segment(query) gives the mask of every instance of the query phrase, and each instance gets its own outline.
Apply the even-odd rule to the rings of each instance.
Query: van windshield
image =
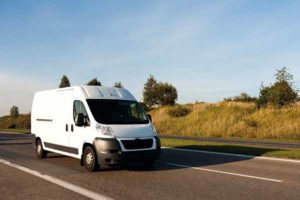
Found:
[[[92,99],[87,99],[87,102],[94,117],[97,122],[103,124],[145,124],[149,123],[148,119],[145,113],[138,102],[133,101],[121,100],[114,100]]]

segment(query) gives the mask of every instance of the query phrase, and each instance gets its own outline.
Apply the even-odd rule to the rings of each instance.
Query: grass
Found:
[[[227,153],[238,154],[242,154],[254,156],[261,156],[281,158],[296,159],[300,159],[300,149],[289,149],[258,147],[241,145],[237,145],[222,143],[223,144],[211,142],[202,142],[191,140],[168,139],[161,139],[162,146],[167,147],[187,149],[200,150]]]
[[[286,107],[281,109],[269,108],[257,109],[254,103],[226,102],[222,102],[214,104],[200,103],[183,105],[192,111],[187,115],[182,117],[173,117],[168,114],[169,110],[173,107],[162,107],[155,109],[150,112],[152,116],[154,124],[158,131],[162,135],[197,136],[213,137],[254,139],[268,139],[282,141],[300,141],[300,105],[296,104],[290,107]]]
[[[30,114],[22,114],[20,115],[15,117],[11,116],[6,116],[0,117],[0,128],[7,129],[30,129],[31,123],[30,118],[31,120],[31,118]]]

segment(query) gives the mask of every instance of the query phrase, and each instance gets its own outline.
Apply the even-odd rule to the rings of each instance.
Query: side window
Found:
[[[139,119],[139,115],[136,107],[135,104],[130,104],[131,117],[132,116],[136,118]]]
[[[77,100],[75,100],[73,106],[73,118],[75,123],[75,119],[77,115],[77,114],[82,113],[84,117],[84,121],[87,126],[91,125],[90,124],[90,121],[87,113],[83,103],[81,101]]]

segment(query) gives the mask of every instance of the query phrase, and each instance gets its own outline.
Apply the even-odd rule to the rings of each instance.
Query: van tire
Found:
[[[91,147],[93,146],[88,146],[84,149],[83,158],[83,162],[86,169],[91,172],[95,171],[99,168],[99,164],[98,163],[96,154],[93,148]]]
[[[39,159],[46,158],[47,156],[47,151],[44,150],[43,147],[42,143],[40,139],[39,138],[36,142],[36,155]]]

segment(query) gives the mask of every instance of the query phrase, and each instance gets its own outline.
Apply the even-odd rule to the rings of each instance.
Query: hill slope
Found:
[[[31,125],[30,116],[30,114],[23,114],[16,117],[6,116],[0,117],[0,128],[8,129],[8,128],[25,129],[30,129]]]
[[[195,136],[228,137],[256,138],[265,139],[300,139],[300,104],[280,109],[268,108],[257,110],[254,103],[222,102],[215,104],[208,104],[204,103],[200,104],[193,104],[183,105],[191,111],[188,115],[182,117],[172,117],[167,113],[172,107],[163,107],[150,111],[156,128],[161,135],[172,135]]]

